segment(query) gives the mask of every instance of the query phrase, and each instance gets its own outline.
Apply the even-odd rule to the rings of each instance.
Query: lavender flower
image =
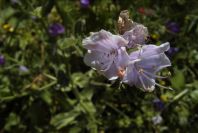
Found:
[[[0,55],[0,65],[4,65],[5,63],[5,59],[3,55]]]
[[[49,34],[52,36],[54,36],[54,37],[64,33],[65,31],[64,26],[62,24],[58,23],[53,23],[55,24],[51,24],[48,29]]]
[[[124,39],[128,40],[129,42],[127,47],[132,48],[136,47],[136,46],[144,44],[146,39],[148,35],[148,31],[146,27],[140,24],[138,24],[135,26],[129,31],[127,31],[122,35]]]
[[[82,7],[87,8],[89,6],[90,2],[89,0],[80,0],[80,3]]]
[[[154,109],[157,111],[162,111],[160,110],[164,109],[164,104],[161,100],[157,98],[158,99],[154,99],[153,102]]]
[[[22,72],[28,72],[30,70],[25,66],[21,65],[20,67],[19,65],[19,70]]]
[[[130,61],[126,69],[126,73],[123,79],[123,82],[128,84],[132,86],[133,85],[134,85],[139,88],[143,88],[144,91],[152,91],[155,89],[155,85],[165,88],[167,87],[162,86],[155,82],[155,79],[158,78],[164,78],[156,75],[157,72],[166,67],[171,66],[171,64],[168,58],[168,57],[163,53],[169,49],[169,42],[162,44],[160,46],[150,45],[144,45],[140,50],[133,52],[129,55]]]
[[[170,48],[166,53],[168,57],[172,57],[173,55],[179,51],[179,48],[175,47],[170,47]]]
[[[11,0],[12,5],[13,4],[16,4],[20,2],[17,0]]]
[[[111,34],[111,33],[104,30],[101,30],[101,31],[94,33],[89,37],[83,40],[83,45],[88,51],[88,52],[85,56],[84,60],[85,64],[86,64],[97,70],[110,80],[113,80],[123,76],[123,73],[127,64],[128,64],[129,57],[124,46],[126,46],[128,42],[121,37],[120,36]]]
[[[179,25],[175,22],[170,22],[170,21],[166,23],[166,28],[172,32],[174,33],[178,33],[180,30],[180,29]]]
[[[153,117],[152,120],[152,121],[154,125],[158,125],[158,124],[162,123],[163,119],[160,115],[157,115]]]

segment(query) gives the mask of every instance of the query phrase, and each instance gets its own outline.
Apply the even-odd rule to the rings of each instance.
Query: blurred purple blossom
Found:
[[[23,72],[28,72],[29,70],[26,66],[22,65],[20,65],[19,68],[20,71]]]
[[[87,8],[90,4],[90,0],[80,0],[80,3],[82,7]]]
[[[65,31],[65,29],[63,25],[59,23],[53,23],[55,24],[51,24],[48,29],[49,34],[52,36],[57,36],[64,33]]]
[[[160,111],[165,108],[163,107],[165,106],[163,102],[159,99],[157,98],[158,99],[154,99],[153,102],[153,106],[156,111]]]
[[[83,41],[83,45],[88,51],[89,52],[85,55],[84,60],[85,64],[86,64],[97,70],[110,80],[113,80],[123,76],[123,71],[124,73],[125,68],[128,63],[129,58],[125,48],[128,42],[120,36],[111,34],[111,33],[104,30],[101,30],[101,31],[94,33],[89,37],[85,38]]]
[[[0,55],[0,65],[4,65],[5,63],[5,59],[3,55]]]
[[[179,48],[175,47],[170,47],[170,48],[166,53],[168,57],[171,57],[179,51]]]
[[[121,36],[128,41],[129,41],[128,45],[126,46],[129,48],[133,48],[139,45],[143,45],[144,44],[146,39],[148,35],[148,30],[144,25],[138,24],[137,25],[133,27],[130,31],[127,31]]]
[[[155,85],[159,86],[163,88],[167,88],[163,86],[162,86],[155,82],[155,79],[158,78],[165,78],[157,75],[156,74],[157,72],[166,67],[171,66],[170,60],[168,58],[164,53],[166,51],[170,48],[168,41],[167,43],[161,44],[160,46],[152,45],[144,45],[140,50],[133,52],[129,55],[130,60],[128,65],[126,69],[126,73],[123,79],[123,82],[128,84],[132,86],[134,85],[139,88],[141,88],[145,91],[152,91],[155,89]]]
[[[166,28],[172,32],[174,33],[178,33],[180,30],[180,25],[179,27],[178,23],[169,21],[169,22],[166,23]]]
[[[15,4],[19,3],[19,0],[11,0],[12,5],[13,4]]]

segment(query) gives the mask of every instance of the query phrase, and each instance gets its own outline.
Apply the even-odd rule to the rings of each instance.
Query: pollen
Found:
[[[145,70],[141,68],[137,71],[140,73],[143,73],[144,71]]]
[[[119,78],[123,78],[125,74],[125,70],[122,68],[118,70],[117,75]]]

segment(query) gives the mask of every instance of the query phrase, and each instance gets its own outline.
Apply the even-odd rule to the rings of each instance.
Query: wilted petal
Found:
[[[146,38],[148,35],[148,31],[146,27],[140,24],[137,24],[136,26],[129,31],[127,31],[123,34],[123,38],[125,38],[128,42],[129,40],[129,42],[127,47],[132,48],[137,47],[139,45],[143,45],[145,42]]]

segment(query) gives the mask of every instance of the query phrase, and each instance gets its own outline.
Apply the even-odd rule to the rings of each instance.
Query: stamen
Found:
[[[140,77],[142,76],[138,76],[142,85],[143,85],[144,91],[147,91],[147,89],[144,83],[142,78]]]
[[[129,61],[129,65],[133,64],[137,62],[141,61],[141,59],[135,59],[137,60]]]
[[[123,78],[125,74],[125,69],[121,68],[120,68],[117,73],[117,74],[119,78]]]
[[[159,87],[166,89],[173,90],[171,87],[166,87],[161,85],[150,79],[151,78],[146,75],[147,74],[142,73],[143,76],[149,80],[154,84],[158,86]]]
[[[163,79],[168,77],[164,77],[162,76],[156,75],[147,71],[144,71],[144,73],[149,74],[147,75],[151,76],[155,78],[158,78]]]
[[[141,67],[138,71],[140,74],[144,72],[144,71]]]

